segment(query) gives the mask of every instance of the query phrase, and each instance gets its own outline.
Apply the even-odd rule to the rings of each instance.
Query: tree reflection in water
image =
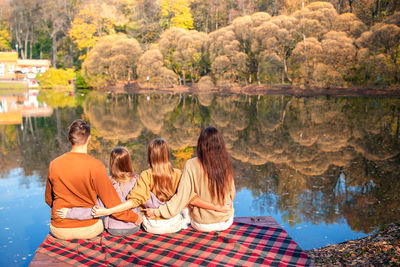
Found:
[[[222,95],[185,95],[161,93],[148,95],[108,94],[91,92],[71,105],[59,105],[48,96],[42,101],[49,101],[55,111],[50,118],[24,118],[22,126],[0,125],[0,176],[10,168],[21,167],[28,177],[32,172],[38,172],[45,182],[49,161],[69,149],[66,137],[67,126],[75,118],[87,119],[92,126],[91,154],[106,164],[111,148],[117,145],[124,145],[130,149],[135,168],[138,172],[147,168],[146,155],[148,142],[158,136],[165,138],[171,148],[175,166],[183,167],[185,161],[195,154],[195,147],[201,127],[212,124],[222,131],[234,163],[236,187],[250,189],[255,199],[254,204],[261,210],[271,206],[283,214],[283,220],[293,225],[303,222],[324,223],[330,224],[345,219],[353,230],[368,233],[380,224],[400,220],[399,178],[400,165],[399,129],[400,109],[400,99],[372,98],[270,96]]]

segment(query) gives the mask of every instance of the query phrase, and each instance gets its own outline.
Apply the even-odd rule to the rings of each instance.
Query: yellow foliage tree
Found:
[[[11,49],[10,42],[10,35],[8,29],[9,27],[7,22],[5,21],[4,21],[0,23],[0,51],[7,51]]]
[[[85,59],[90,49],[94,47],[97,42],[102,36],[115,33],[113,21],[109,18],[100,16],[91,6],[86,6],[81,9],[79,13],[75,18],[72,23],[72,27],[69,33],[70,37],[77,46],[79,50],[83,51],[83,55],[81,55],[80,59]]]
[[[194,155],[193,147],[187,146],[189,147],[181,148],[183,149],[174,150],[172,153],[175,158],[175,160],[173,160],[174,166],[174,167],[182,170],[187,160],[193,157]]]
[[[161,23],[162,27],[167,28],[177,27],[178,28],[193,29],[193,18],[191,13],[190,4],[190,0],[161,0],[161,18],[162,16]]]

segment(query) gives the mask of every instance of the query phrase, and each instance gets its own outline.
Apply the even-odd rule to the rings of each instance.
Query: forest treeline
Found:
[[[94,87],[98,87],[138,80],[142,86],[153,87],[171,86],[180,83],[199,83],[199,87],[219,85],[226,86],[256,84],[291,84],[297,87],[334,87],[371,84],[390,85],[398,84],[400,79],[400,2],[395,0],[332,0],[323,2],[302,0],[228,0],[222,1],[202,0],[54,0],[50,1],[30,0],[0,1],[0,49],[5,52],[18,47],[21,58],[49,58],[55,68],[73,68],[81,71],[85,82]]]

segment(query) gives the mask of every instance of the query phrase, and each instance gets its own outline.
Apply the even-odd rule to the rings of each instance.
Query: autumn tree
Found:
[[[161,0],[161,18],[160,22],[163,28],[165,29],[173,27],[188,29],[193,29],[193,19],[190,8],[190,1],[186,0]]]
[[[9,51],[11,48],[10,40],[9,27],[7,22],[6,21],[2,21],[1,23],[0,21],[0,51]]]
[[[163,58],[164,58],[166,67],[173,71],[179,75],[181,74],[181,64],[177,63],[175,58],[173,54],[176,50],[178,45],[179,45],[179,39],[189,34],[188,31],[182,28],[173,28],[166,30],[160,37],[160,39],[158,43],[159,50],[162,54]]]
[[[313,86],[312,81],[314,72],[317,67],[317,64],[321,61],[322,53],[322,47],[320,42],[314,37],[310,37],[298,43],[292,52],[291,62],[291,66],[293,73],[293,85],[298,86],[304,87],[308,87]]]
[[[38,19],[37,14],[40,10],[39,1],[35,0],[36,1],[20,0],[11,1],[10,5],[11,11],[10,22],[10,26],[12,30],[12,35],[18,45],[21,52],[20,54],[23,59],[28,58],[29,40],[30,41],[34,33],[34,26],[38,24]]]
[[[81,54],[80,59],[84,59],[89,51],[93,48],[99,39],[104,36],[116,33],[116,28],[123,28],[128,22],[128,20],[116,4],[110,3],[106,1],[90,1],[86,3],[83,3],[80,7],[79,13],[77,14],[72,22],[72,26],[69,32],[69,36],[77,46]]]
[[[351,66],[352,68],[356,63],[356,57],[357,49],[353,44],[354,40],[348,37],[346,33],[342,32],[329,31],[323,38],[321,42],[314,38],[306,38],[305,40],[298,43],[293,51],[291,61],[294,73],[295,84],[308,87],[324,87],[343,86],[345,77],[349,75]]]
[[[355,1],[353,0],[352,8],[347,12],[353,13],[368,26],[372,26],[377,23],[382,22],[387,18],[385,17],[392,16],[396,11],[400,11],[400,2],[395,0],[384,0],[386,1],[378,0],[363,0]]]
[[[294,48],[297,38],[296,39],[297,31],[296,33],[297,18],[281,15],[276,17],[271,18],[271,20],[262,24],[255,29],[255,36],[256,42],[252,45],[252,49],[258,56],[260,62],[268,64],[274,63],[275,64],[279,63],[282,68],[274,68],[276,69],[280,69],[281,82],[283,83],[287,80],[291,81],[288,71],[288,64],[287,64],[291,50]],[[261,70],[262,66],[258,69]],[[277,72],[275,75],[279,75]]]
[[[42,5],[42,26],[46,31],[48,35],[52,42],[52,63],[53,67],[56,67],[57,59],[57,50],[61,39],[66,37],[70,28],[73,18],[75,14],[75,8],[76,8],[74,0],[57,0],[53,1],[45,1]]]
[[[212,74],[217,83],[223,85],[228,85],[232,83],[247,83],[249,76],[249,60],[247,54],[241,51],[240,47],[240,43],[236,38],[235,33],[233,32],[231,27],[225,27],[209,34],[208,37],[207,44]]]
[[[204,59],[205,48],[206,34],[195,31],[190,31],[188,35],[182,36],[179,40],[178,45],[175,52],[174,51],[173,56],[180,67],[182,74],[184,85],[186,82],[186,77],[189,76],[192,82],[200,80],[200,76],[205,68]]]
[[[250,83],[253,79],[260,83],[259,71],[258,71],[260,59],[257,54],[252,48],[252,47],[257,41],[255,37],[255,33],[257,28],[265,22],[270,21],[271,17],[268,13],[262,12],[258,12],[251,15],[236,18],[232,23],[230,27],[235,34],[236,39],[240,42],[241,51],[248,55],[248,65],[250,77],[248,78]]]
[[[393,24],[400,27],[400,11],[395,12],[393,15],[386,17],[383,21],[383,23],[388,24]]]
[[[301,9],[295,12],[293,15],[299,22],[296,26],[297,30],[300,34],[301,38],[304,34],[304,37],[315,37],[321,39],[323,35],[332,30],[335,22],[338,16],[337,12],[331,3],[327,2],[312,2],[312,3]]]
[[[228,1],[208,0],[192,0],[191,3],[191,9],[193,14],[194,20],[193,24],[196,30],[206,32],[206,33],[214,31],[226,26],[229,24],[229,13],[227,5],[228,5]]]
[[[171,70],[164,66],[164,59],[162,54],[157,47],[152,47],[147,51],[140,57],[138,62],[137,67],[138,80],[141,86],[146,87],[169,87],[177,84],[178,76]]]
[[[205,67],[204,58],[205,50],[206,34],[195,31],[189,31],[179,28],[172,28],[162,33],[159,43],[160,51],[161,51],[166,62],[167,67],[171,69],[181,77],[182,77],[184,85],[186,82],[186,78],[190,78],[192,82],[198,81]]]
[[[326,34],[321,42],[323,52],[322,57],[322,61],[336,70],[343,75],[346,75],[350,67],[355,64],[356,51],[357,52],[356,48],[353,44],[354,40],[348,37],[346,33],[340,32],[331,31]]]
[[[357,45],[365,49],[363,51],[363,55],[359,58],[363,61],[359,63],[361,68],[369,68],[365,65],[368,64],[369,58],[376,60],[377,58],[386,59],[382,61],[388,65],[385,69],[393,70],[388,73],[388,79],[391,75],[395,81],[391,82],[398,82],[400,78],[400,65],[399,61],[400,45],[399,47],[400,39],[400,27],[395,24],[378,23],[374,26],[368,31],[364,32],[357,40]],[[382,79],[382,76],[370,73],[366,77],[373,75],[375,77],[369,77],[378,81]],[[387,21],[391,22],[390,20]]]
[[[336,18],[336,19],[334,23],[333,30],[340,32],[344,32],[348,34],[350,36],[354,38],[358,38],[361,34],[367,30],[367,28],[365,24],[353,14],[351,13],[345,13],[340,15]]]
[[[313,1],[311,0],[285,0],[281,1],[277,1],[280,2],[278,7],[279,9],[280,10],[275,11],[279,13],[277,14],[288,15],[292,14],[298,10],[299,10],[305,5],[306,5]]]
[[[92,50],[83,64],[83,74],[85,78],[91,86],[97,87],[109,84],[114,84],[119,81],[128,82],[136,76],[136,63],[142,53],[142,49],[137,41],[133,38],[129,38],[123,34],[118,34],[116,35],[112,35],[106,36],[99,40],[95,47]]]
[[[122,12],[129,20],[127,23],[125,28],[128,35],[136,39],[141,43],[143,43],[146,45],[156,42],[161,34],[162,30],[160,23],[161,15],[161,7],[156,1],[152,0],[124,0],[120,2],[122,6]]]

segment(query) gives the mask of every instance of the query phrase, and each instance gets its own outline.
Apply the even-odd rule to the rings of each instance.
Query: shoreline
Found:
[[[157,93],[161,92],[178,94],[181,93],[209,94],[219,93],[222,94],[234,94],[257,95],[274,95],[309,96],[367,96],[390,97],[400,97],[400,88],[392,87],[373,86],[357,87],[346,87],[324,88],[319,88],[315,89],[311,88],[300,88],[289,85],[259,85],[235,86],[202,86],[198,84],[188,85],[178,85],[171,87],[156,87],[152,88],[148,87],[142,87],[137,82],[126,84],[121,84],[99,88],[100,91],[120,93]]]
[[[368,266],[400,266],[400,222],[398,222],[383,226],[380,230],[373,234],[363,238],[348,241],[320,248],[305,251],[317,266]]]

